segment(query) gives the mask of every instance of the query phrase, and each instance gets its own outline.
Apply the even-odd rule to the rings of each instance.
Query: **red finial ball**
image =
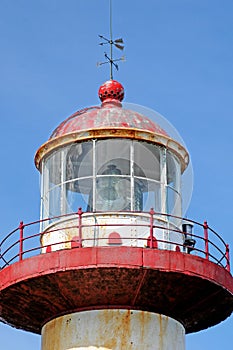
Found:
[[[124,87],[118,82],[114,80],[109,80],[100,86],[98,93],[100,99],[103,103],[105,102],[122,101],[124,97]]]

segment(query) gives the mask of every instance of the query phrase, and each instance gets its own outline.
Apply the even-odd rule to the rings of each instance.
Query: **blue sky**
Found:
[[[210,225],[216,229],[233,248],[232,228],[233,168],[232,158],[233,144],[233,4],[232,0],[155,0],[137,1],[113,0],[113,38],[123,37],[126,44],[125,51],[126,59],[114,77],[124,85],[126,92],[125,101],[146,106],[158,111],[174,125],[184,140],[191,155],[194,171],[194,187],[192,200],[188,212],[189,217],[201,222],[207,219]],[[76,110],[99,103],[97,93],[99,85],[109,78],[108,67],[96,68],[96,62],[103,60],[103,50],[98,44],[98,34],[109,36],[109,0],[37,0],[1,0],[0,9],[0,114],[1,126],[0,153],[1,161],[0,186],[1,238],[21,221],[35,221],[39,216],[39,175],[33,163],[34,154],[41,144],[45,142],[55,127],[64,119]],[[194,335],[187,336],[187,350],[217,349],[228,347],[232,337],[233,317],[219,325]],[[2,350],[25,349],[40,349],[40,337],[0,325],[0,342]],[[116,57],[122,53],[115,52]]]

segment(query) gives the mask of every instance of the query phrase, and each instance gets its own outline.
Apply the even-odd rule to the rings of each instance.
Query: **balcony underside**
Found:
[[[233,310],[233,278],[225,269],[205,259],[180,252],[151,249],[127,247],[95,247],[81,249],[61,250],[29,258],[13,264],[0,271],[0,320],[15,327],[36,333],[40,333],[42,326],[48,321],[58,316],[77,311],[96,309],[114,308],[137,309],[163,314],[172,317],[183,324],[187,333],[195,332],[213,326],[230,316]]]

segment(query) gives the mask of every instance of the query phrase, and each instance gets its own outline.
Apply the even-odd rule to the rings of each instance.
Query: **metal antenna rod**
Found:
[[[113,63],[112,65],[113,61],[113,49],[112,45],[113,47],[112,32],[112,0],[110,0],[110,80],[114,79],[113,78]]]
[[[113,57],[113,45],[118,49],[122,51],[124,48],[124,42],[122,38],[120,38],[113,40],[112,29],[112,0],[109,0],[109,12],[110,37],[109,39],[103,36],[104,35],[99,35],[100,40],[102,41],[98,44],[102,46],[105,45],[110,45],[110,52],[109,56],[105,51],[105,57],[107,61],[103,62],[97,62],[97,66],[100,66],[105,64],[109,64],[110,66],[110,80],[113,80],[113,68],[116,68],[118,71],[118,65],[114,62],[120,61],[124,61],[125,59],[123,55],[121,58],[115,59]]]

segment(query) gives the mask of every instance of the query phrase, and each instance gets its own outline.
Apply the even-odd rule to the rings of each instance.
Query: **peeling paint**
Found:
[[[184,327],[178,322],[173,319],[163,315],[142,311],[104,309],[106,310],[98,310],[75,313],[57,318],[49,322],[43,327],[42,334],[42,350],[88,350],[92,349],[105,350],[163,350],[185,350],[184,333],[185,335]],[[67,320],[70,320],[67,324]]]
[[[150,216],[146,213],[140,213],[140,215],[134,212],[125,214],[126,213],[96,213],[95,215],[87,213],[83,213],[82,218],[82,247],[105,246],[109,246],[109,235],[115,231],[119,234],[122,242],[120,245],[125,246],[142,247],[146,246],[149,234]],[[41,237],[42,253],[46,253],[46,247],[50,245],[52,251],[71,248],[71,241],[73,238],[78,236],[77,215],[75,215],[65,219],[61,219],[47,227]],[[154,217],[154,223],[155,227],[153,232],[155,237],[158,241],[158,249],[176,250],[176,245],[181,246],[183,245],[184,237],[182,233],[178,231],[178,227],[170,223],[170,231],[169,235],[164,243],[164,233],[167,226],[167,222],[159,217]],[[99,232],[96,238],[96,230]],[[94,227],[97,223],[98,227]],[[169,246],[166,242],[170,242]]]

